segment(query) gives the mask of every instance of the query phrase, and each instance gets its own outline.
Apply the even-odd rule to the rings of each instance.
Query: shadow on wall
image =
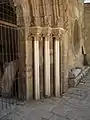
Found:
[[[89,65],[87,59],[87,54],[86,54],[83,46],[82,47],[83,60],[83,64],[84,66],[88,66]]]

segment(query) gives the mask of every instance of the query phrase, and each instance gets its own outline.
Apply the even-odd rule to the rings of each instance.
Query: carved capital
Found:
[[[52,31],[52,37],[56,38],[58,41],[61,37],[61,32],[59,28],[53,28]]]
[[[30,27],[29,31],[29,35],[32,37],[39,36],[41,35],[41,27],[37,26],[38,27]]]
[[[50,37],[52,32],[52,28],[50,27],[43,27],[42,30],[42,36],[45,37]]]
[[[41,27],[37,26],[39,27],[30,27],[29,31],[28,40],[39,40],[41,39]],[[33,38],[34,38],[35,39],[33,39]]]
[[[53,28],[52,31],[52,37],[57,38],[55,39],[60,40],[65,32],[66,31],[62,28],[56,27],[58,28]]]

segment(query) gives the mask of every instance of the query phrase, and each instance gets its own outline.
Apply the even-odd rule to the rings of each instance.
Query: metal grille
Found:
[[[14,5],[10,3],[9,0],[0,0],[0,20],[1,20],[14,24],[16,24],[16,16],[15,7],[12,6]]]
[[[18,90],[17,92],[18,87],[17,85],[19,77],[19,65],[18,67],[19,59],[19,49],[18,36],[18,32],[17,28],[12,27],[0,24],[0,35],[1,33],[0,38],[0,94],[2,101],[4,97],[5,98],[7,99],[8,97],[9,99],[13,97],[14,99],[14,97],[17,98],[18,96]],[[7,100],[6,101],[7,103]]]
[[[17,103],[17,99],[21,97],[19,97],[20,95],[19,83],[20,78],[19,69],[19,45],[19,30],[16,24],[16,16],[15,9],[9,2],[9,0],[3,0],[1,3],[1,0],[0,1],[0,111],[1,111],[6,108],[10,107],[10,105],[15,104]]]

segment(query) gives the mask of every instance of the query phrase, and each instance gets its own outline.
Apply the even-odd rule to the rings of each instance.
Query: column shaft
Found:
[[[45,61],[44,67],[44,69],[45,73],[44,71],[45,76],[44,74],[45,78],[45,96],[48,96],[49,98],[50,94],[50,47],[48,37],[46,37],[44,43],[44,48],[45,46],[44,51],[44,63]]]
[[[57,40],[55,40],[54,45],[54,49],[55,47],[54,52],[54,58],[55,56],[54,61],[55,59],[54,64],[54,66],[55,70],[54,68],[55,80],[55,96],[58,96],[56,97],[60,96],[60,66],[59,62],[60,64],[59,59],[60,59],[59,52],[59,41]]]
[[[40,85],[39,72],[39,40],[38,42],[37,37],[35,37],[34,44],[34,79],[35,93],[35,100],[41,99],[40,98]]]

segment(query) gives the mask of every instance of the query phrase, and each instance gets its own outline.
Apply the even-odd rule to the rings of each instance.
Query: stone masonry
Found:
[[[89,41],[90,33],[89,35],[90,26],[89,22],[90,16],[90,3],[86,4],[88,3],[85,3],[84,8],[84,13],[85,19],[84,17],[85,21],[85,44],[84,42],[86,51],[88,63],[90,64],[90,39]]]
[[[66,92],[68,88],[68,74],[71,69],[77,67],[81,67],[82,69],[83,63],[82,46],[84,46],[83,37],[83,27],[84,29],[83,16],[84,9],[83,2],[80,0],[48,0],[35,0],[37,1],[31,0],[13,0],[14,5],[16,6],[17,20],[17,25],[19,26],[21,35],[20,44],[20,57],[21,65],[20,69],[22,78],[25,79],[26,89],[26,99],[32,99],[34,94],[34,98],[37,100],[43,97],[43,96],[47,97],[54,96],[59,96]]]

